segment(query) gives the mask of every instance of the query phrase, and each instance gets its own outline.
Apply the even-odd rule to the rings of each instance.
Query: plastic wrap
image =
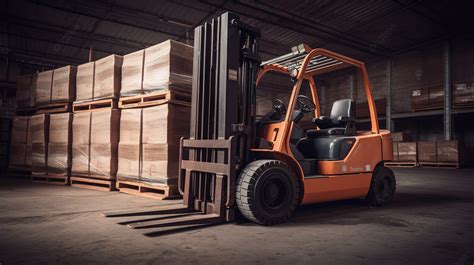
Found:
[[[31,139],[32,151],[31,155],[32,167],[32,171],[42,174],[47,174],[47,162],[49,134],[49,114],[39,114],[30,117],[29,122],[29,127],[31,130]]]
[[[16,116],[13,121],[11,133],[11,140],[9,140],[13,143],[20,144],[25,144],[27,143],[28,129],[29,117],[21,116]]]
[[[48,173],[52,173],[64,175],[66,176],[69,175],[71,167],[71,162],[70,158],[71,152],[71,148],[70,144],[66,143],[51,143],[51,141],[48,145],[48,156],[47,161],[48,169]]]
[[[170,104],[164,104],[157,106],[143,109],[142,138],[142,162],[141,181],[149,183],[172,185],[176,183],[178,172],[179,146],[179,139],[182,137],[189,137],[190,115],[190,108],[185,106]]]
[[[79,101],[85,100],[89,100],[93,98],[94,80],[95,62],[90,62],[77,66],[76,89],[76,100]]]
[[[25,75],[17,77],[16,90],[16,97],[17,107],[20,108],[25,108],[30,107],[31,90],[32,76],[33,75]]]
[[[71,175],[76,176],[89,176],[89,165],[90,151],[89,149],[90,145],[88,144],[73,144],[72,147],[72,158]]]
[[[190,128],[189,126],[190,122],[190,107],[170,103],[143,109],[143,118],[142,143],[147,144],[174,143],[179,142],[180,137],[188,137]]]
[[[48,70],[50,71],[45,71],[38,74],[36,86],[36,102],[40,104],[44,104],[52,102],[51,101],[51,97],[53,78],[53,70]]]
[[[121,87],[120,96],[130,96],[140,94],[142,93],[143,70],[144,60],[144,49],[136,52],[128,54],[123,57],[122,74],[121,83]]]
[[[177,184],[178,170],[179,145],[175,144],[144,144],[142,146],[143,157],[141,177],[141,181],[154,184],[173,185]]]
[[[126,180],[128,179],[139,180],[140,175],[141,157],[140,152],[141,144],[141,129],[142,109],[125,109],[121,111],[120,124],[120,141],[118,149],[118,165],[117,178]]]
[[[115,179],[117,171],[117,155],[118,143],[90,143],[90,154],[91,158],[89,164],[90,175],[96,178],[109,179]]]
[[[51,102],[72,102],[75,98],[76,82],[76,78],[77,68],[74,66],[67,66],[55,69],[54,69],[52,89],[51,96]]]
[[[72,113],[62,113],[58,114],[51,114],[50,117],[49,136],[48,153],[48,161],[47,159],[49,173],[56,173],[65,175],[69,175],[71,167],[71,145],[72,135],[71,130],[72,122],[73,118]]]
[[[190,91],[191,89],[193,61],[193,47],[182,43],[171,40],[166,41],[145,49],[144,69],[143,80],[143,92],[147,93],[159,90],[173,90]]]
[[[10,167],[14,167],[25,168],[26,166],[26,144],[16,143],[12,142],[10,146],[9,161],[9,165]]]
[[[113,98],[118,97],[120,93],[121,77],[121,72],[123,57],[118,55],[111,55],[95,62],[94,83],[93,99],[109,98]]]
[[[104,110],[92,112],[90,129],[91,128],[89,169],[91,174],[98,178],[111,179],[115,179],[117,171],[118,157],[118,150],[120,115],[120,110],[115,109]]]
[[[72,161],[71,174],[77,176],[87,176],[89,175],[90,143],[90,132],[91,112],[80,112],[78,113],[74,113],[72,127],[73,134],[72,147]]]

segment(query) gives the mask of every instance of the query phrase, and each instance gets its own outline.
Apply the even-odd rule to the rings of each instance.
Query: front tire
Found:
[[[368,193],[366,199],[371,206],[383,206],[389,203],[393,200],[396,190],[396,180],[394,174],[392,170],[384,166],[378,166],[374,171],[372,178],[371,185]]]
[[[243,216],[249,220],[262,225],[272,225],[284,222],[289,219],[296,208],[298,203],[300,188],[299,182],[290,168],[286,163],[276,160],[257,160],[247,165],[239,176],[236,189],[236,201],[239,209]]]

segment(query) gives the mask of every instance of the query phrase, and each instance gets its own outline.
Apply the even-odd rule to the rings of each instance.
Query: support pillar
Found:
[[[452,91],[451,78],[452,80],[451,62],[452,56],[451,45],[449,41],[445,41],[443,58],[444,76],[444,115],[443,119],[444,129],[444,140],[451,140],[453,132],[452,129],[452,100],[451,102]]]

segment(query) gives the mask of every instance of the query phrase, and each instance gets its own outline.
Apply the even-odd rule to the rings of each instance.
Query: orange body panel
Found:
[[[330,176],[326,178],[304,179],[304,195],[301,204],[308,204],[320,202],[340,200],[354,198],[362,197],[367,195],[369,189],[372,176],[372,173],[359,173],[361,174],[338,175]]]

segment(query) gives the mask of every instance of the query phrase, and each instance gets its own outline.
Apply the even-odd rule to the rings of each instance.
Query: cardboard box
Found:
[[[418,158],[419,162],[437,162],[437,154],[436,149],[437,151],[436,142],[434,141],[419,141],[418,144]]]
[[[32,78],[30,90],[30,102],[29,107],[35,107],[36,105],[36,95],[37,85],[38,73],[37,75],[36,73],[32,75]]]
[[[142,144],[143,160],[143,165],[141,178],[142,182],[172,186],[177,184],[178,172],[179,145],[173,144]]]
[[[142,142],[146,144],[151,144],[178,143],[180,138],[189,136],[190,112],[190,107],[170,103],[143,109]]]
[[[17,108],[26,108],[30,107],[31,94],[32,82],[32,75],[25,75],[17,77],[16,90],[16,96]]]
[[[114,98],[118,98],[120,93],[121,77],[121,72],[123,57],[118,55],[111,55],[95,62],[94,83],[93,98],[95,99]]]
[[[90,174],[97,178],[111,179],[115,179],[117,171],[118,157],[118,150],[120,118],[120,110],[116,109],[108,109],[99,111],[91,112],[90,154],[89,165]]]
[[[413,137],[411,133],[409,132],[392,132],[391,134],[393,142],[408,142],[413,141]]]
[[[52,102],[71,102],[75,100],[76,81],[77,67],[68,65],[70,66],[61,67],[61,68],[54,69],[51,99]]]
[[[474,105],[474,82],[467,82],[469,83],[465,83],[455,84],[453,87],[453,103],[454,107],[459,107]]]
[[[89,168],[90,148],[89,150],[90,144],[73,144],[72,147],[72,158],[71,175],[74,176],[89,176]]]
[[[122,73],[121,84],[121,89],[120,96],[130,96],[140,94],[142,93],[143,83],[143,77],[144,55],[144,49],[136,52],[128,54],[123,57]]]
[[[399,161],[412,162],[416,162],[417,160],[417,146],[416,142],[399,142],[398,145],[398,153]]]
[[[95,62],[91,62],[82,64],[77,67],[76,90],[76,100],[78,101],[89,100],[93,98],[94,82]]]
[[[435,86],[437,87],[433,87],[429,88],[429,105],[431,109],[436,109],[443,108],[444,104],[444,87],[442,86]]]
[[[411,99],[411,106],[413,110],[420,110],[429,108],[429,89],[427,88],[419,88],[421,89],[416,89],[412,90]]]
[[[72,132],[73,139],[72,141],[73,145],[80,145],[87,144],[87,146],[90,142],[90,131],[91,113],[89,112],[81,112],[77,113],[74,113],[73,116],[72,128],[73,134]]]
[[[398,142],[396,142],[394,141],[392,145],[393,145],[393,150],[392,148],[393,154],[392,162],[393,161],[399,161],[398,150]]]
[[[118,143],[90,143],[90,156],[89,165],[90,175],[95,178],[106,179],[112,180],[116,178],[118,159],[117,153],[118,153]]]
[[[437,158],[438,162],[454,163],[458,163],[460,162],[460,158],[459,143],[456,139],[451,141],[437,141],[436,145],[437,147]]]
[[[57,114],[50,114],[50,119],[49,138],[49,142],[56,143],[63,143],[67,144],[71,143],[72,138],[72,134],[71,129],[73,118],[73,113],[59,113]]]
[[[53,70],[48,70],[50,71],[45,71],[38,74],[36,86],[36,103],[41,104],[47,104],[51,102],[51,97],[53,78]]]
[[[70,176],[71,164],[71,145],[68,143],[54,143],[48,142],[48,156],[47,160],[48,166],[48,174],[52,173],[66,176]]]
[[[31,155],[32,167],[32,171],[41,174],[47,174],[47,170],[49,133],[49,114],[39,114],[30,117],[29,122],[29,127],[31,130],[31,145],[32,151]]]
[[[169,40],[145,49],[143,84],[143,92],[147,93],[159,90],[173,90],[190,91],[191,87],[193,62],[193,47],[173,40]]]
[[[11,143],[14,143],[19,144],[17,143],[25,144],[27,143],[28,129],[29,117],[21,116],[15,116],[14,120],[13,121],[11,132]]]
[[[51,114],[50,117],[49,140],[48,145],[48,173],[52,173],[64,175],[69,175],[71,168],[71,151],[72,133],[71,129],[72,125],[73,115],[72,113],[61,113],[57,114]]]
[[[124,143],[120,142],[118,146],[118,166],[117,177],[118,179],[139,181],[140,177],[141,165],[141,159],[140,152],[141,146],[140,144]]]
[[[125,180],[139,180],[141,168],[141,131],[142,109],[123,109],[121,113],[120,124],[120,141],[118,149],[118,167],[117,178]]]
[[[9,167],[13,167],[24,168],[26,167],[26,144],[18,143],[11,143],[10,147],[9,160]]]

